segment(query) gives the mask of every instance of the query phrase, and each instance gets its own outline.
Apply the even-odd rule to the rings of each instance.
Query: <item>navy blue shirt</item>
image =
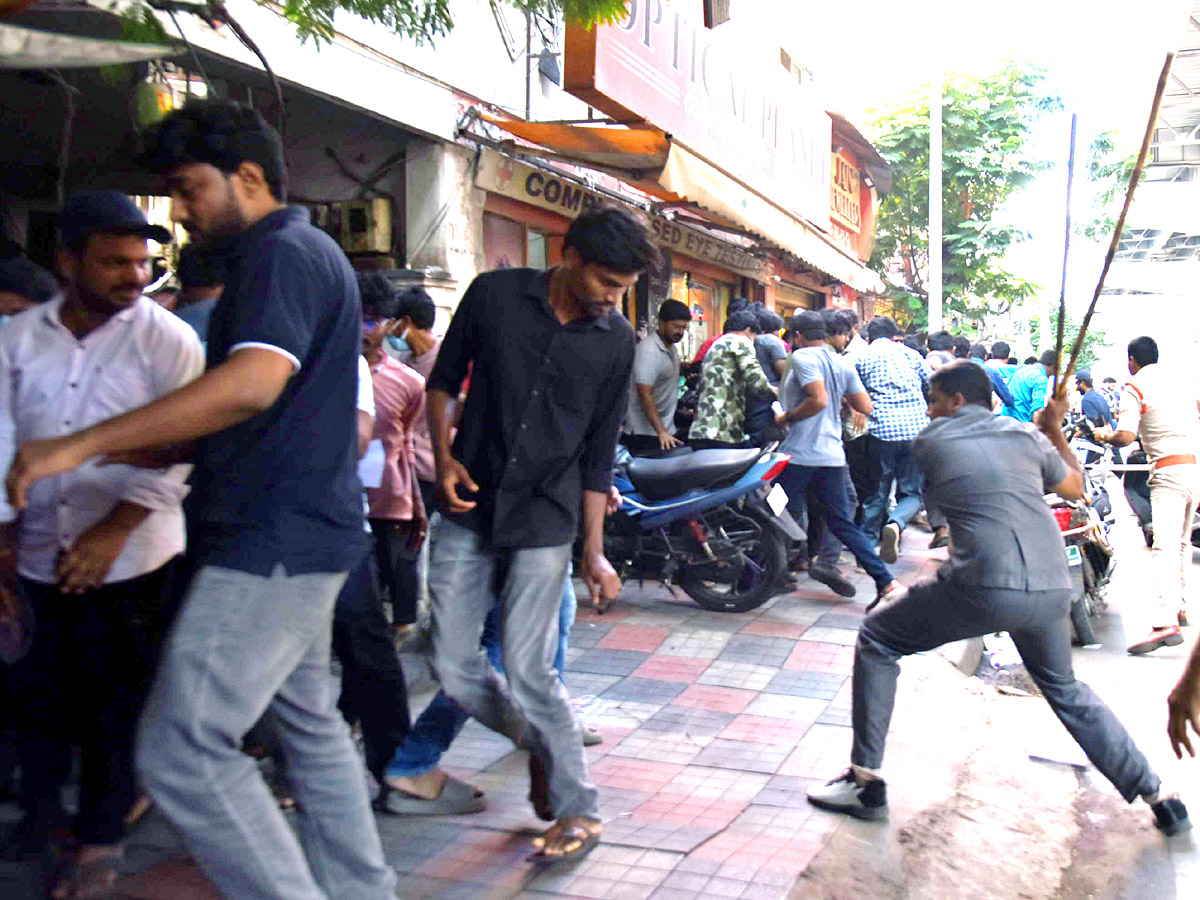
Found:
[[[1081,398],[1081,412],[1094,424],[1105,424],[1115,427],[1116,423],[1106,398],[1099,391],[1090,390]]]
[[[311,225],[303,208],[285,208],[269,214],[232,241],[224,291],[208,323],[207,362],[211,370],[241,347],[268,347],[290,358],[296,371],[273,406],[243,422],[199,441],[187,510],[191,554],[198,565],[217,565],[266,576],[281,562],[289,575],[350,570],[366,550],[360,482],[357,475],[357,358],[361,350],[361,312],[356,276],[344,254],[331,238]]]

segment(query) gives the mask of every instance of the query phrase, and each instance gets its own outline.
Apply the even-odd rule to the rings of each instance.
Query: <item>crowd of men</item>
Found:
[[[878,316],[863,329],[852,311],[802,312],[788,320],[744,302],[689,364],[676,353],[692,313],[666,300],[640,344],[618,303],[657,255],[643,220],[621,208],[600,208],[577,217],[563,239],[562,263],[548,270],[506,269],[475,278],[458,305],[444,337],[435,337],[436,308],[422,290],[356,271],[334,241],[286,203],[287,173],[278,136],[252,109],[205,101],[171,114],[151,137],[141,164],[164,177],[173,217],[189,234],[171,310],[147,298],[150,240],[170,241],[127,196],[80,191],[65,202],[56,281],[25,262],[0,264],[0,461],[8,473],[0,500],[0,687],[19,761],[23,820],[2,851],[70,863],[52,874],[52,897],[104,897],[120,872],[126,825],[152,801],[178,831],[200,869],[227,898],[394,897],[395,874],[385,862],[373,815],[473,813],[486,801],[474,786],[447,775],[438,762],[471,716],[529,752],[530,803],[550,824],[531,859],[547,866],[585,856],[601,840],[598,794],[582,747],[601,738],[578,720],[561,677],[576,599],[571,580],[574,536],[583,534],[578,571],[596,605],[614,599],[622,587],[604,552],[603,521],[616,502],[610,476],[618,440],[638,454],[782,443],[789,508],[809,523],[795,566],[846,598],[856,592],[837,566],[844,545],[873,579],[877,590],[856,645],[852,768],[809,795],[815,805],[877,820],[888,810],[880,771],[900,657],[941,643],[1005,628],[1065,726],[1127,799],[1145,798],[1169,835],[1190,826],[1182,801],[1166,792],[1120,723],[1070,670],[1069,581],[1056,525],[1041,494],[1083,492],[1079,464],[1062,437],[1063,398],[1046,396],[1053,355],[1015,368],[1000,341],[988,351],[958,336],[932,335],[924,347]],[[1124,389],[1114,427],[1096,432],[1117,445],[1140,437],[1154,464],[1160,605],[1145,652],[1182,641],[1180,534],[1190,522],[1198,492],[1196,403],[1156,374],[1157,349],[1147,337],[1129,346],[1134,383]],[[442,691],[412,723],[394,635],[418,629],[427,584],[431,648]],[[922,510],[951,550],[937,581],[905,587],[892,578],[910,521]],[[1188,726],[1200,731],[1200,653],[1172,695],[1172,742],[1190,751]],[[300,813],[297,835],[248,749],[261,744],[285,766],[287,791]],[[1114,425],[1114,409],[1080,372],[1083,412]],[[61,791],[80,752],[79,800],[72,820]],[[340,692],[329,676],[332,655],[342,662]],[[365,761],[356,752],[349,724],[361,727]]]

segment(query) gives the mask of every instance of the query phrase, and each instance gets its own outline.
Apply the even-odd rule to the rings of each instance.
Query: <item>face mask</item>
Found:
[[[412,351],[406,340],[407,335],[411,329],[406,327],[400,335],[388,335],[387,340],[391,348],[396,351],[402,353],[408,353]]]

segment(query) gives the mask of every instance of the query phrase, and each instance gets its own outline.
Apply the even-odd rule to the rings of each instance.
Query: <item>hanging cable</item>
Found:
[[[184,43],[206,87],[208,98],[219,99],[209,79],[194,47],[186,35],[179,23],[173,8],[168,7],[166,10],[180,37]],[[189,82],[188,94],[190,92],[190,75]]]

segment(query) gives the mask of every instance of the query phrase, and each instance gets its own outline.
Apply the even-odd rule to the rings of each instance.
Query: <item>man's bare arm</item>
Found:
[[[1037,424],[1044,435],[1048,438],[1068,467],[1068,475],[1058,484],[1053,486],[1053,491],[1066,500],[1077,500],[1084,498],[1084,483],[1082,466],[1067,442],[1061,430],[1061,422],[1068,408],[1068,401],[1066,396],[1049,398],[1045,407],[1036,413]]]
[[[455,426],[455,405],[450,394],[440,389],[432,388],[427,393],[427,415],[434,452],[438,490],[446,504],[447,511],[451,513],[463,513],[475,508],[476,502],[461,499],[456,491],[459,484],[474,492],[480,490],[462,464],[453,458],[451,451],[451,434]]]

